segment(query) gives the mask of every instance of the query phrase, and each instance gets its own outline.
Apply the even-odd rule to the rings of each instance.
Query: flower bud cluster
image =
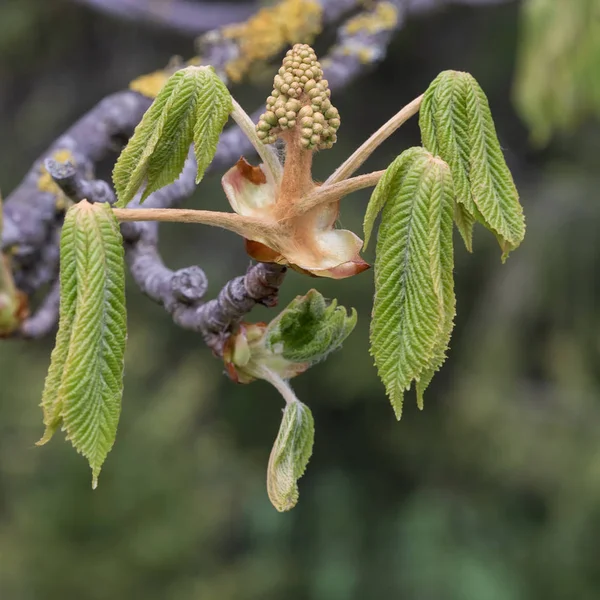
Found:
[[[266,112],[262,114],[257,126],[258,137],[266,144],[273,143],[282,132],[298,127],[301,132],[300,142],[303,148],[310,150],[330,149],[337,138],[336,132],[340,125],[339,113],[331,103],[328,82],[323,79],[323,72],[313,49],[307,44],[296,44],[285,56],[282,66],[274,79],[274,88],[267,100]]]

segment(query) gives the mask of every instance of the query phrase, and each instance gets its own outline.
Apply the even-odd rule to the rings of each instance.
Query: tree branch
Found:
[[[107,183],[94,180],[94,166],[101,158],[125,142],[151,103],[151,98],[130,90],[108,96],[79,120],[36,161],[22,182],[6,200],[1,250],[11,250],[16,285],[30,295],[45,284],[56,281],[58,270],[58,241],[67,198],[77,202],[85,197],[95,201],[112,201],[112,193]],[[128,265],[137,284],[145,294],[165,307],[178,325],[201,333],[216,354],[220,354],[227,335],[252,307],[259,303],[274,306],[286,269],[279,265],[257,264],[245,276],[235,278],[226,284],[216,299],[202,304],[207,278],[198,266],[174,272],[165,266],[157,249],[158,233],[156,222],[122,223]],[[293,42],[311,40],[323,27],[363,4],[358,0],[306,0],[316,11],[294,25],[281,18],[292,0],[284,0],[274,7],[263,9],[245,23],[205,34],[199,42],[204,63],[213,65],[224,78],[239,82],[253,62],[268,61]],[[383,58],[394,32],[402,26],[407,12],[425,12],[447,4],[448,0],[390,0],[379,2],[349,19],[339,27],[336,42],[321,62],[332,90],[341,89]],[[191,152],[182,173],[176,182],[152,194],[143,205],[149,208],[172,208],[178,206],[194,192],[196,164]],[[211,169],[220,170],[229,166],[243,154],[252,151],[251,144],[239,128],[231,127],[222,136]],[[23,324],[22,335],[36,337],[51,329],[57,318],[55,283],[35,315]],[[101,2],[103,9],[114,13],[113,6],[125,7],[124,1],[110,0]],[[508,0],[456,0],[464,4],[489,4]],[[142,0],[131,0],[126,4],[135,11],[140,8]],[[87,4],[100,4],[99,0],[78,0]],[[158,79],[159,83],[172,71],[172,66]],[[172,7],[190,3],[175,0]],[[138,197],[128,208],[140,206]],[[211,7],[218,11],[225,7],[215,5]],[[45,164],[47,157],[56,161]]]
[[[90,7],[100,12],[121,18],[145,22],[171,29],[187,34],[196,35],[226,25],[246,20],[257,10],[258,2],[249,2],[245,4],[229,2],[192,2],[185,0],[163,0],[159,2],[146,0],[74,0],[80,4]]]

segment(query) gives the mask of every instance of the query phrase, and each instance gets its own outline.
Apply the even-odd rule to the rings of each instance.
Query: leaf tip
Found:
[[[400,394],[396,394],[390,398],[393,410],[397,421],[401,421],[403,406],[403,393],[398,393]]]

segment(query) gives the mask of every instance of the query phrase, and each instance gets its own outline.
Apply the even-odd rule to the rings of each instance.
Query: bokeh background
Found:
[[[528,227],[525,243],[502,266],[496,240],[482,228],[476,229],[474,254],[469,256],[456,236],[457,323],[448,360],[431,387],[421,414],[409,393],[402,421],[397,424],[368,354],[368,326],[372,295],[372,271],[337,283],[290,274],[281,292],[281,305],[312,287],[359,311],[359,324],[341,351],[293,382],[299,397],[311,407],[317,424],[314,454],[300,486],[300,503],[291,513],[279,514],[270,506],[265,489],[266,463],[281,417],[282,399],[265,383],[232,385],[197,335],[175,328],[167,314],[131,287],[128,298],[130,324],[123,412],[116,444],[105,465],[98,490],[91,492],[89,466],[59,436],[43,449],[33,447],[42,432],[39,402],[53,340],[0,344],[0,597],[7,600],[106,599],[189,600],[342,600],[388,598],[415,600],[591,600],[600,597],[600,347],[599,272],[600,264],[600,127],[591,119],[569,128],[542,147],[535,145],[512,100],[522,24],[519,1],[484,7],[451,7],[407,22],[377,69],[334,97],[343,119],[338,144],[317,159],[316,177],[324,177],[391,114],[424,90],[437,73],[448,68],[471,71],[488,94],[501,141],[520,190]],[[193,38],[99,14],[67,0],[0,0],[0,183],[6,196],[49,142],[104,96],[125,87],[133,77],[163,66],[173,55],[192,56]],[[209,277],[211,295],[248,265],[241,241],[230,234],[197,226],[164,226],[161,247],[170,267],[200,263]],[[366,167],[381,168],[405,148],[420,142],[414,118],[377,152]],[[226,206],[217,174],[203,182],[189,205],[214,208]],[[246,108],[254,110],[270,90],[269,78],[259,77],[233,91]],[[359,193],[344,203],[342,224],[358,232],[369,193]],[[262,308],[251,315],[259,321],[274,316]]]

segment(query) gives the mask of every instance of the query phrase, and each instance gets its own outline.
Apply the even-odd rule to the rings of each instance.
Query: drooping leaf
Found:
[[[478,212],[472,215],[476,218],[482,218],[486,226],[495,233],[503,252],[503,261],[510,252],[519,246],[525,236],[525,222],[516,187],[500,146],[486,96],[475,80],[470,76],[471,84],[468,88],[467,103],[467,111],[469,124],[470,170],[469,178],[472,197]]]
[[[406,173],[411,167],[415,161],[422,160],[426,154],[421,147],[414,147],[406,150],[391,163],[376,186],[369,201],[365,215],[363,226],[364,238],[364,249],[366,249],[370,240],[376,219],[386,203],[391,198],[397,195],[398,191],[398,187],[402,182]]]
[[[455,200],[454,201],[454,221],[468,252],[473,252],[473,231],[475,222],[475,218],[468,210],[465,205]]]
[[[164,125],[153,151],[148,158],[145,188],[141,198],[141,203],[153,192],[171,183],[177,179],[182,171],[189,152],[193,137],[193,128],[196,117],[197,99],[199,90],[196,78],[182,70],[175,74],[181,73],[179,80],[164,108]]]
[[[441,364],[447,345],[454,315],[454,300],[452,280],[453,257],[451,235],[451,218],[453,206],[452,181],[448,166],[440,159],[421,148],[409,150],[392,164],[382,180],[381,188],[375,190],[372,199],[374,206],[384,206],[377,241],[375,272],[375,295],[371,326],[371,353],[398,419],[401,415],[404,391],[422,378],[428,379]]]
[[[219,137],[232,109],[232,100],[228,90],[211,67],[201,70],[198,76],[201,83],[199,91],[197,114],[193,135],[194,141],[194,149],[198,167],[197,172],[196,183],[200,183],[206,169],[212,161],[216,152]]]
[[[61,233],[60,252],[60,309],[58,330],[42,397],[43,419],[46,430],[37,445],[43,445],[49,441],[62,422],[62,400],[59,393],[64,376],[77,304],[77,293],[76,242],[77,222],[81,210],[78,204],[67,211]]]
[[[281,512],[289,510],[296,505],[299,495],[297,481],[304,473],[312,452],[314,440],[314,422],[310,409],[300,401],[292,401],[286,405],[278,435],[270,455],[267,476],[267,489],[269,497],[274,507]]]
[[[142,198],[142,202],[153,192],[175,181],[182,171],[190,147],[193,142],[198,164],[197,183],[214,157],[219,136],[227,120],[232,107],[231,98],[227,89],[211,67],[190,66],[178,71],[170,77],[140,122],[128,144],[117,161],[113,174],[113,179],[119,200],[118,205],[123,206],[130,202],[142,185],[146,184]]]
[[[475,220],[479,221],[495,234],[503,251],[503,259],[522,242],[525,231],[524,218],[517,191],[500,146],[486,96],[474,78],[467,73],[446,70],[434,80],[426,92],[421,108],[419,121],[424,146],[447,162],[451,169],[458,206],[455,211],[457,225],[468,249],[471,250],[472,238],[472,226]]]
[[[167,115],[166,110],[167,103],[172,102],[174,90],[179,86],[184,75],[181,71],[177,71],[168,81],[136,127],[132,136],[117,160],[113,172],[113,180],[118,199],[117,206],[123,207],[131,201],[144,182],[147,175],[148,162],[162,134]]]
[[[48,391],[45,418],[47,429],[42,442],[46,442],[61,423],[75,449],[88,459],[92,471],[94,488],[102,465],[114,443],[120,413],[123,384],[123,363],[126,335],[126,323],[123,245],[118,223],[107,204],[93,204],[83,201],[70,209],[69,226],[61,244],[64,249],[62,258],[73,265],[74,273],[64,265],[60,271],[66,275],[61,281],[61,297],[66,300],[62,322],[65,334],[58,338],[46,386]],[[70,336],[66,335],[70,324]]]
[[[433,166],[433,176],[438,179],[432,195],[432,204],[430,238],[431,248],[430,261],[436,293],[443,318],[438,338],[433,350],[433,354],[428,365],[422,372],[419,379],[416,383],[417,403],[419,408],[423,409],[423,394],[429,385],[434,375],[444,363],[454,324],[454,319],[456,312],[456,302],[454,290],[454,263],[453,240],[453,205],[455,210],[463,205],[454,203],[453,183],[449,167],[445,164],[437,163]]]
[[[265,333],[265,343],[267,348],[279,354],[285,359],[293,362],[313,364],[323,359],[331,352],[340,347],[343,342],[356,326],[357,314],[354,308],[348,317],[345,307],[338,306],[335,299],[328,304],[323,296],[317,291],[313,289],[304,296],[298,296],[270,323]]]

